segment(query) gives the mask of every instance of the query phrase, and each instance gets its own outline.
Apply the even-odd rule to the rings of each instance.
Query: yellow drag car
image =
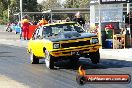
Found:
[[[87,57],[89,56],[92,62],[92,63],[96,64],[99,63],[100,57],[99,49],[101,45],[100,46],[99,41],[97,35],[85,32],[83,28],[77,25],[76,23],[72,22],[62,22],[64,23],[59,23],[47,24],[41,27],[38,27],[35,31],[31,39],[28,44],[28,53],[30,53],[30,60],[32,64],[37,64],[39,63],[39,59],[45,59],[46,67],[50,69],[54,69],[54,63],[60,60],[62,60],[71,59],[69,60],[73,63],[71,64],[76,64],[79,60],[80,57]]]

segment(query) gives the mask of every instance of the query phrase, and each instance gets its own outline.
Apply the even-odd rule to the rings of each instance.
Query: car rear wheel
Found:
[[[54,69],[54,57],[51,55],[50,55],[49,51],[45,50],[45,61],[46,67],[50,69]]]
[[[31,64],[38,64],[39,63],[39,59],[34,55],[32,51],[30,53],[30,60]]]
[[[99,63],[100,59],[100,54],[98,49],[96,52],[93,52],[89,53],[89,56],[93,64],[95,64]]]

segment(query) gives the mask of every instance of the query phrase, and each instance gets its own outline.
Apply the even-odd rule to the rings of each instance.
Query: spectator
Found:
[[[29,30],[29,26],[30,24],[27,16],[26,15],[22,21],[22,28],[24,40],[30,40],[28,38]]]
[[[84,27],[85,22],[83,18],[82,17],[79,12],[77,13],[76,13],[73,19],[73,21],[77,22],[78,23],[83,27]]]
[[[68,16],[66,19],[66,22],[70,22],[70,18]]]
[[[47,24],[48,24],[48,23],[42,15],[42,18],[38,24],[40,26]]]
[[[34,20],[33,25],[37,25],[37,23],[39,22],[35,21]]]

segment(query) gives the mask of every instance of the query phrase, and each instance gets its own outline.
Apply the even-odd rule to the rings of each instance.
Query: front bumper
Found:
[[[95,52],[102,46],[100,45],[88,45],[90,46],[86,46],[74,48],[62,49],[50,51],[50,54],[55,57],[66,56],[68,56],[79,55],[91,52]]]

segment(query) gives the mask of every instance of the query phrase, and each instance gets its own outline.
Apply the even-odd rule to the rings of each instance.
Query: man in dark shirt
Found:
[[[77,22],[78,23],[82,26],[84,26],[85,22],[83,18],[82,17],[79,12],[78,12],[73,19],[73,21]]]

